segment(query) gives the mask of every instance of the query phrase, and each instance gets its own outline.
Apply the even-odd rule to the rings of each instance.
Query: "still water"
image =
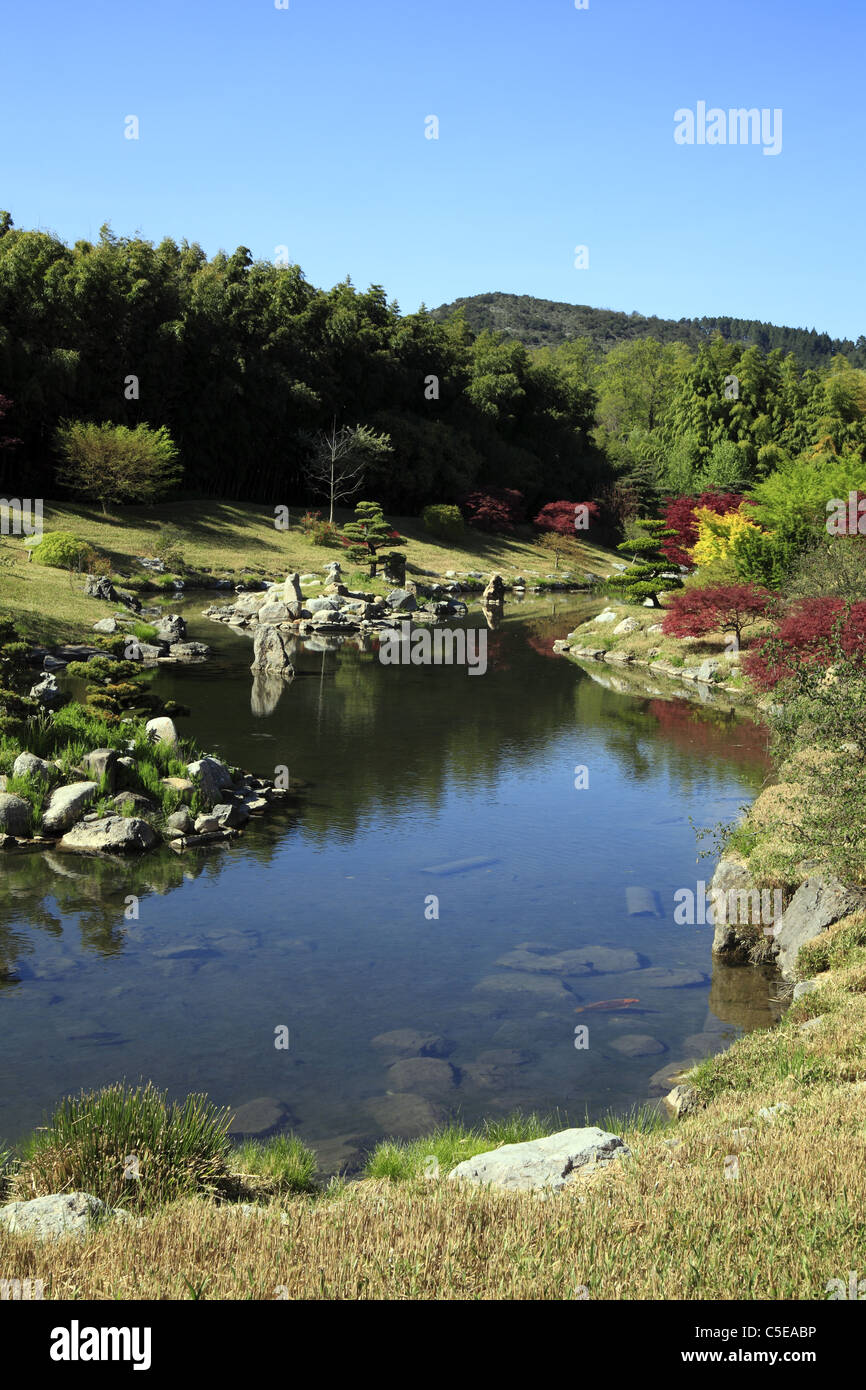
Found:
[[[204,667],[160,669],[154,688],[192,707],[187,727],[202,747],[263,776],[280,766],[309,784],[296,813],[277,810],[231,845],[178,855],[168,850],[125,864],[53,853],[4,857],[0,914],[0,962],[13,972],[0,989],[0,1140],[17,1140],[66,1092],[144,1076],[177,1096],[196,1089],[233,1108],[268,1098],[245,1113],[249,1131],[277,1124],[319,1145],[324,1168],[352,1162],[377,1136],[422,1132],[447,1113],[472,1121],[518,1109],[554,1112],[579,1124],[659,1094],[658,1069],[725,1046],[741,1029],[771,1022],[767,981],[754,971],[724,971],[710,962],[711,927],[673,924],[674,892],[711,876],[712,859],[700,859],[694,828],[734,819],[767,775],[763,731],[750,722],[684,704],[615,693],[549,649],[587,610],[580,599],[544,598],[507,608],[503,626],[488,635],[488,670],[477,677],[458,667],[387,666],[350,643],[329,651],[321,639],[297,650],[295,681],[252,685],[250,638],[201,618],[202,597],[181,604],[192,638],[212,644],[215,657]],[[390,1069],[400,1051],[372,1040],[404,1028],[421,1035],[451,1066]],[[572,975],[536,968],[543,955],[584,948],[601,962]],[[140,898],[138,920],[124,918],[128,895]],[[626,998],[638,1002],[594,1011],[586,1005]],[[588,1025],[588,1048],[575,1048],[575,1027]],[[656,915],[629,915],[639,901],[655,907]],[[288,1030],[288,1050],[273,1045],[280,1027]],[[575,788],[576,767],[585,767],[589,786]],[[498,963],[528,941],[529,955]]]

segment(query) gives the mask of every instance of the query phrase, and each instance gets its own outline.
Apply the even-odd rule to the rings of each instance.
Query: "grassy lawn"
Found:
[[[165,503],[149,507],[115,508],[106,518],[96,506],[45,503],[44,532],[69,531],[109,558],[114,574],[122,580],[141,579],[147,573],[135,562],[152,554],[166,526],[181,532],[178,542],[187,569],[237,581],[245,574],[279,580],[292,571],[321,572],[330,559],[340,559],[348,573],[353,567],[340,549],[314,546],[293,518],[289,531],[275,530],[273,509],[263,505],[206,500]],[[106,611],[106,604],[83,598],[81,579],[71,580],[67,573],[28,563],[21,542],[10,537],[0,541],[0,614],[16,618],[22,632],[32,640],[46,642],[80,640]],[[426,533],[419,518],[388,517],[410,542],[406,549],[408,577],[443,576],[446,571],[500,573],[507,582],[520,574],[530,580],[554,573],[553,558],[528,527],[513,536],[493,536],[468,529],[463,546],[437,542]],[[575,538],[575,573],[610,574],[611,551]],[[346,522],[352,513],[337,511],[337,522]]]

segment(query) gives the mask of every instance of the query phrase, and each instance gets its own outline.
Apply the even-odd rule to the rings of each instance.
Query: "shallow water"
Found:
[[[3,866],[0,959],[14,961],[15,979],[0,989],[0,1139],[15,1140],[67,1091],[145,1076],[176,1095],[203,1089],[218,1103],[239,1106],[262,1096],[281,1102],[279,1123],[320,1144],[332,1167],[381,1135],[428,1128],[430,1116],[458,1112],[469,1122],[522,1107],[584,1120],[647,1098],[659,1067],[721,1047],[741,1030],[771,1022],[766,979],[749,970],[712,972],[711,927],[674,925],[674,891],[711,876],[713,859],[700,860],[693,828],[735,818],[766,775],[762,731],[747,721],[677,703],[616,694],[549,650],[586,609],[581,599],[546,598],[508,607],[505,623],[489,636],[487,673],[473,678],[461,667],[384,667],[372,652],[298,650],[294,683],[252,687],[250,638],[201,619],[202,597],[181,604],[193,638],[211,643],[216,657],[205,667],[160,669],[155,687],[193,708],[188,726],[202,746],[263,776],[282,765],[311,784],[296,815],[281,810],[253,823],[237,843],[180,857],[167,850],[128,865],[53,854],[6,857]],[[516,996],[506,982],[527,976],[496,961],[526,941],[558,950],[600,946],[639,953],[639,965],[705,976],[702,983],[669,988],[633,969],[566,977],[534,973],[530,992]],[[448,1039],[453,1072],[428,1067],[429,1077],[387,1072],[394,1057],[370,1043],[378,1034],[406,1028]],[[629,915],[628,887],[647,890],[661,916]],[[652,1040],[659,1050],[632,1058],[612,1044],[634,1033]],[[597,1012],[586,1005],[624,997],[640,1002]],[[139,919],[124,919],[127,896],[139,896]],[[589,1048],[574,1046],[578,1024],[589,1025]],[[275,1049],[275,1029],[289,1029],[289,1050]],[[588,769],[589,787],[574,788],[577,765]],[[443,873],[463,859],[484,862]],[[430,1110],[408,1085],[427,1091]]]

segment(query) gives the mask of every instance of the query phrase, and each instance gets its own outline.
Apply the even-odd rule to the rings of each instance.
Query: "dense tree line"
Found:
[[[520,343],[502,343],[492,334],[473,335],[459,316],[439,325],[426,311],[404,316],[379,285],[360,293],[348,280],[325,292],[308,284],[299,266],[254,261],[246,248],[208,258],[198,245],[117,237],[105,226],[95,244],[79,240],[71,249],[52,234],[15,229],[8,214],[0,214],[0,389],[13,403],[3,427],[22,442],[14,453],[0,452],[3,490],[52,494],[57,474],[57,426],[65,418],[167,428],[180,451],[186,490],[219,496],[284,501],[305,498],[304,473],[312,435],[333,425],[361,423],[390,436],[393,451],[368,480],[369,490],[392,510],[417,513],[426,502],[457,498],[487,482],[514,486],[539,503],[552,492],[590,494],[605,482],[605,460],[591,439],[593,394],[553,363],[536,361]]]
[[[189,493],[296,504],[318,499],[312,475],[318,439],[356,425],[390,446],[374,451],[365,467],[364,490],[393,514],[420,513],[425,506],[519,492],[530,517],[554,499],[605,500],[605,520],[658,513],[665,497],[752,489],[798,460],[815,458],[817,470],[838,458],[864,460],[866,444],[866,344],[829,343],[819,365],[807,365],[786,347],[788,330],[730,320],[646,320],[598,311],[617,341],[600,345],[596,331],[536,349],[487,327],[474,332],[468,311],[404,314],[377,284],[361,292],[348,280],[326,291],[308,284],[300,267],[253,260],[246,247],[208,258],[199,245],[118,237],[104,226],[97,241],[67,245],[49,232],[17,230],[8,214],[0,213],[0,481],[3,494],[57,496],[67,475],[59,450],[64,420],[166,431],[178,450],[183,488]],[[725,337],[753,329],[767,330],[761,345]],[[523,306],[547,302],[498,296]]]

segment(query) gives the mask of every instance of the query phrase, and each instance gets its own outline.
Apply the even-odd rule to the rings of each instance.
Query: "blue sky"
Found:
[[[719,313],[812,328],[855,339],[866,330],[863,275],[865,7],[861,0],[591,0],[583,11],[570,0],[291,0],[284,11],[269,0],[44,0],[6,8],[0,63],[0,202],[20,226],[42,226],[70,241],[95,235],[107,219],[116,233],[198,240],[209,254],[242,244],[269,260],[283,244],[314,284],[329,286],[349,274],[357,286],[381,283],[406,312],[478,292],[498,290],[674,317]],[[782,108],[782,152],[768,157],[759,146],[676,145],[674,111],[707,106]],[[574,269],[575,246],[589,246],[589,269]],[[126,116],[139,117],[140,139],[124,139]],[[438,116],[439,140],[425,139],[425,117]]]

